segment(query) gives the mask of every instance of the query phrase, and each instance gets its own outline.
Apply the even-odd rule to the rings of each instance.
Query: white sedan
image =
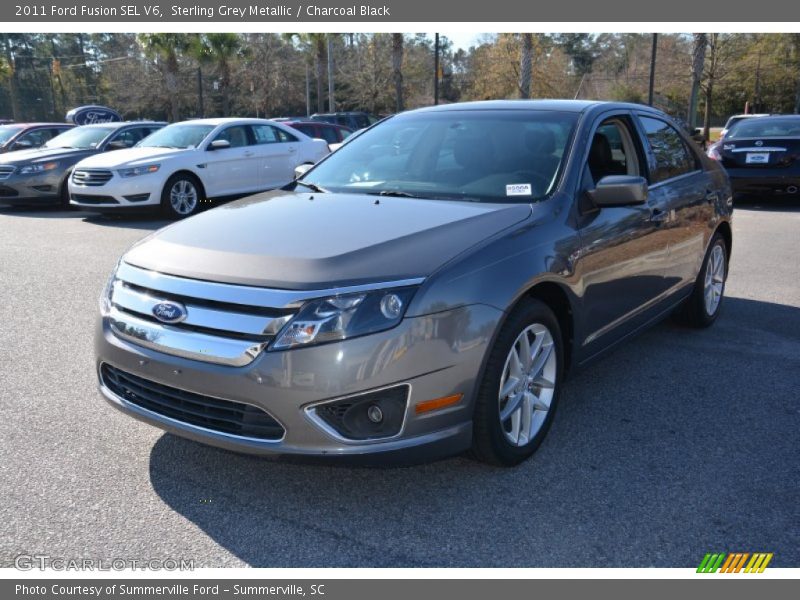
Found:
[[[132,148],[89,157],[76,165],[69,180],[70,204],[82,208],[109,211],[158,206],[171,218],[181,218],[194,214],[205,201],[240,196],[281,187],[292,181],[295,167],[314,164],[330,152],[324,140],[311,138],[300,132],[278,123],[262,119],[228,119],[202,119],[172,124],[154,133]]]

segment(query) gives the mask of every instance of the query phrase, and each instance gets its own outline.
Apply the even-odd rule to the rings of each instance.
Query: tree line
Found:
[[[206,116],[294,116],[329,110],[364,110],[381,115],[435,103],[502,98],[579,98],[647,102],[653,55],[653,34],[620,33],[588,34],[485,34],[469,49],[457,49],[442,35],[437,44],[425,34],[375,33],[324,34],[226,33],[188,34],[180,33],[0,33],[0,117],[18,120],[62,120],[69,108],[93,102],[114,107],[127,119],[142,118],[176,120]],[[744,112],[800,113],[800,34],[671,33],[656,36],[653,104],[690,123],[708,128],[722,123],[729,114]]]

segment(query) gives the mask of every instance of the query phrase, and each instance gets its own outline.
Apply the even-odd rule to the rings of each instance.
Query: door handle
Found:
[[[251,151],[246,151],[244,154],[245,157],[251,157],[255,154]]]
[[[288,147],[288,152],[293,153],[294,153],[298,150],[294,147]]]
[[[706,190],[705,200],[708,202],[713,203],[717,201],[719,197],[718,192],[710,190]]]

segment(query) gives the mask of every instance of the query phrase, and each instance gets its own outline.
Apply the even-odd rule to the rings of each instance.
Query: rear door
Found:
[[[250,125],[255,142],[259,168],[259,189],[274,189],[285,185],[293,180],[297,157],[299,142],[298,138],[280,128],[265,124]]]
[[[656,211],[653,217],[654,222],[668,242],[669,255],[665,265],[665,282],[669,291],[675,291],[684,286],[694,282],[703,258],[709,227],[714,217],[714,204],[717,199],[710,174],[704,170],[695,145],[678,131],[671,123],[650,114],[639,113],[639,122],[648,147],[649,194]]]

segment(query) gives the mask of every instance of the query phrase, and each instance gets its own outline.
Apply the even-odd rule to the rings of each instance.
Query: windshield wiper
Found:
[[[368,195],[388,196],[395,197],[418,198],[422,197],[411,193],[399,190],[382,190],[377,192],[368,192]]]
[[[299,180],[297,180],[294,182],[310,189],[314,192],[319,193],[328,193],[327,190],[321,187],[314,183],[310,182],[306,182]]]

